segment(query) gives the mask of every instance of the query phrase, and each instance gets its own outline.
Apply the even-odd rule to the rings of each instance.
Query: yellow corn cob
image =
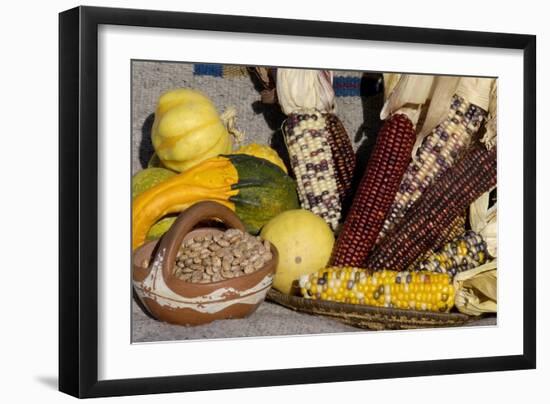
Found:
[[[300,277],[299,282],[301,296],[306,298],[383,307],[420,310],[436,312],[447,312],[453,307],[455,293],[452,282],[452,276],[444,273],[396,271],[386,270],[371,273],[363,269],[354,267],[329,267],[318,272]]]

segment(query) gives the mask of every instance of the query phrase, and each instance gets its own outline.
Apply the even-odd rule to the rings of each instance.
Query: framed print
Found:
[[[60,143],[59,389],[78,398],[523,369],[535,368],[535,89],[535,36],[525,35],[172,12],[79,7],[60,13]]]

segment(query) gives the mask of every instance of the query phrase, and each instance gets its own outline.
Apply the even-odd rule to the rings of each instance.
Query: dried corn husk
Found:
[[[495,79],[485,78],[465,77],[461,77],[457,85],[456,94],[461,97],[462,97],[470,103],[475,105],[487,111],[489,106],[491,88]]]
[[[275,85],[272,79],[270,71],[270,68],[266,67],[257,66],[255,67],[249,67],[249,70],[258,77],[262,84],[264,88],[274,88]]]
[[[332,113],[336,112],[335,95],[332,85],[333,77],[333,72],[326,70],[292,69],[280,68],[277,71],[276,87],[278,99],[283,112],[288,115],[299,110],[312,109],[316,109],[322,112],[327,112]]]
[[[470,225],[473,231],[479,232],[483,229],[486,224],[486,220],[487,212],[489,201],[489,192],[486,192],[479,197],[475,202],[471,204],[470,209]]]
[[[403,74],[397,73],[383,73],[384,83],[384,101],[386,101],[397,84],[402,75]]]
[[[488,149],[496,145],[497,139],[497,82],[495,78],[492,84],[490,95],[489,107],[488,112],[488,116],[486,121],[485,128],[486,132],[481,140],[481,142],[485,144]]]
[[[416,143],[412,151],[413,157],[422,143],[423,139],[430,134],[433,129],[446,118],[453,95],[456,94],[464,98],[469,102],[476,105],[485,110],[489,108],[491,88],[495,86],[495,79],[466,77],[436,76],[433,83],[431,94],[429,95],[430,101],[423,122],[419,122],[417,129],[418,134]]]
[[[484,313],[497,313],[497,274],[496,259],[490,262],[476,268],[459,273],[454,278],[453,283],[455,290],[455,305],[460,312],[469,315],[478,316]]]
[[[257,77],[261,84],[262,88],[260,92],[261,96],[261,102],[265,104],[273,104],[277,102],[276,85],[275,87],[274,73],[272,68],[258,66],[254,67],[248,67],[249,72]]]
[[[228,106],[225,111],[219,116],[227,130],[233,138],[235,142],[239,145],[245,140],[245,133],[237,128],[237,109],[233,106]]]
[[[492,257],[497,257],[497,206],[496,204],[489,208],[489,192],[482,195],[470,205],[470,213],[469,217],[472,230],[478,233],[483,238],[487,245],[487,250]]]
[[[425,104],[430,95],[434,79],[434,76],[424,75],[415,75],[403,74],[400,78],[385,103],[380,114],[380,118],[384,120],[394,113],[401,113],[407,115],[414,124],[418,122],[423,104]]]

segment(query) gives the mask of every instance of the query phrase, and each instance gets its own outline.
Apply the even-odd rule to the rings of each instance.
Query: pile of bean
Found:
[[[272,255],[269,242],[236,229],[230,229],[221,234],[197,236],[187,240],[181,246],[176,259],[175,275],[182,280],[194,283],[204,283],[215,282],[252,273],[262,268],[266,262],[272,259]]]

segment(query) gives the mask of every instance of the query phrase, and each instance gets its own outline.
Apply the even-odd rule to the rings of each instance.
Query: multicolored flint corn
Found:
[[[483,193],[488,191],[496,185],[497,174],[496,165],[496,146],[488,151],[482,144],[477,143],[469,149],[464,157],[435,181],[409,211],[391,233],[387,235],[373,251],[364,266],[378,270],[389,268],[397,270],[403,270],[407,268],[420,256],[430,249],[436,249],[442,246],[436,244],[437,240],[441,240],[441,233],[450,226],[457,216],[463,213],[467,207]]]
[[[425,260],[424,260],[414,269],[420,271],[427,271],[441,273],[448,273],[453,276],[460,272],[474,268],[485,263],[487,256],[487,247],[485,242],[480,235],[470,230],[442,247]]]
[[[451,276],[445,273],[417,272],[401,272],[386,270],[372,273],[360,268],[350,267],[331,267],[315,273],[302,276],[299,280],[300,292],[303,297],[310,299],[317,299],[354,304],[360,304],[381,307],[387,307],[442,312],[447,312],[453,307],[455,293]]]
[[[343,206],[347,205],[351,194],[353,177],[355,169],[356,161],[355,153],[349,136],[344,126],[340,120],[335,114],[329,113],[323,114],[328,132],[327,141],[331,149],[335,171],[337,187],[340,199]]]
[[[452,222],[448,229],[446,229],[443,231],[436,237],[434,245],[442,245],[447,243],[464,234],[466,226],[466,212],[463,212],[455,218]]]
[[[448,228],[441,232],[435,240],[433,245],[444,245],[451,242],[457,238],[465,233],[466,217],[466,212],[462,212],[464,213],[456,217]],[[415,261],[406,269],[409,270],[414,270],[419,267],[422,262],[427,259],[435,253],[434,249],[429,249],[423,254],[419,255]]]
[[[466,228],[466,213],[458,216],[453,221],[449,227],[449,228],[440,233],[438,237],[434,240],[434,245],[442,246],[452,241],[463,234]],[[414,261],[407,269],[407,271],[414,271],[423,261],[427,259],[435,253],[434,249],[430,249],[419,255]]]
[[[343,266],[362,267],[378,236],[387,213],[393,201],[403,174],[409,162],[412,148],[416,138],[415,126],[405,114],[395,114],[386,121],[379,132],[376,143],[364,174],[354,196],[352,205],[334,247],[331,259],[331,266]]]
[[[405,214],[437,177],[454,164],[468,146],[473,135],[478,131],[488,113],[475,105],[469,103],[461,97],[455,95],[452,100],[447,118],[433,130],[431,134],[425,137],[422,144],[418,149],[403,177],[394,201],[378,238],[378,242],[403,218]]]
[[[330,134],[327,128],[327,123],[322,113],[316,110],[307,110],[290,114],[283,125],[283,132],[290,159],[290,163],[296,178],[299,199],[303,208],[309,210],[324,219],[334,231],[341,217],[341,204],[338,187],[334,158],[329,141]]]

